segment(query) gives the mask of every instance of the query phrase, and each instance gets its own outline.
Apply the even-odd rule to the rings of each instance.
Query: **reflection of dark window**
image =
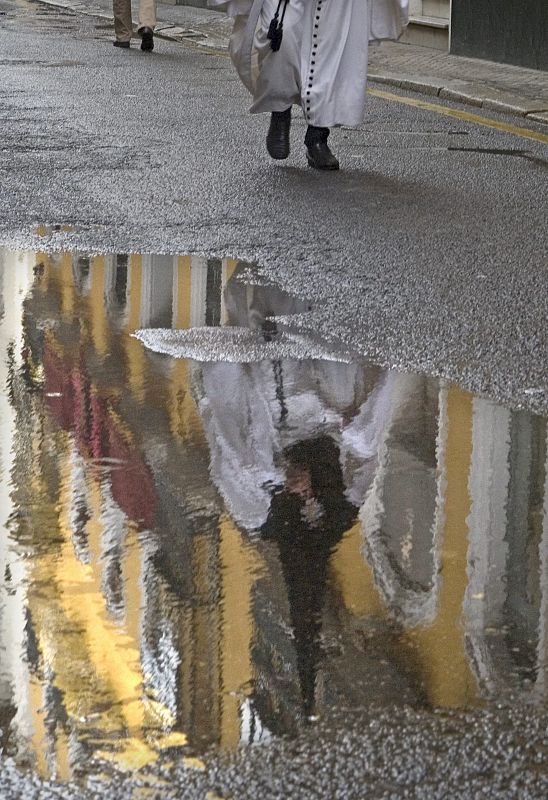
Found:
[[[82,280],[86,280],[89,276],[90,270],[90,258],[87,256],[80,256],[77,261],[77,265],[78,273]]]
[[[75,502],[72,523],[71,539],[74,547],[76,556],[80,562],[86,564],[90,563],[90,555],[87,525],[91,518],[90,514],[85,501],[82,497],[78,497]]]
[[[104,566],[102,580],[102,587],[106,601],[107,609],[111,617],[115,618],[121,618],[124,612],[123,573],[122,575],[121,554],[119,548],[115,548],[113,552],[109,553]]]
[[[32,672],[35,672],[38,668],[40,664],[40,651],[38,639],[35,631],[34,624],[30,610],[26,607],[25,612],[25,631],[26,653],[26,659]]]
[[[125,306],[126,302],[127,282],[128,256],[124,254],[118,254],[116,257],[116,266],[115,285],[114,289],[116,301],[119,306]]]
[[[436,468],[437,463],[436,448],[439,410],[438,403],[438,385],[436,381],[424,378],[419,381],[406,399],[404,408],[398,419],[393,423],[390,435],[391,441],[400,446],[426,466],[430,468]]]
[[[90,273],[90,258],[87,256],[78,256],[75,263],[73,262],[74,281],[76,290],[81,293]]]
[[[56,730],[59,725],[64,726],[68,723],[68,715],[64,703],[64,694],[58,687],[49,682],[45,684],[44,696],[45,726],[52,736],[54,735]]]
[[[12,722],[17,712],[17,708],[13,705],[11,700],[3,697],[0,701],[0,745],[3,755],[16,755],[16,745],[10,739],[10,735],[12,731]]]
[[[539,612],[542,591],[540,584],[541,571],[540,554],[545,476],[546,450],[545,443],[546,435],[545,422],[524,412],[515,412],[511,427],[510,472],[508,507],[508,521],[506,539],[508,546],[506,603],[507,642],[517,667],[534,680],[536,669],[536,648],[540,623]]]
[[[206,326],[219,326],[221,322],[221,302],[222,280],[222,262],[218,259],[213,259],[208,262],[206,290]]]

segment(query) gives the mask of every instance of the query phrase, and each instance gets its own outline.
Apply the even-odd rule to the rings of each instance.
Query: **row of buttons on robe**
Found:
[[[310,97],[314,76],[314,69],[316,61],[316,57],[318,48],[318,34],[320,15],[323,0],[318,0],[316,10],[313,32],[313,41],[311,63],[306,94],[307,95],[306,106],[306,115],[308,120],[310,120]]]

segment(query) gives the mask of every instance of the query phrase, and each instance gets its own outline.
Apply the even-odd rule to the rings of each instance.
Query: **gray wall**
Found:
[[[451,52],[455,54],[480,58],[539,69],[548,70],[548,0],[452,0]]]

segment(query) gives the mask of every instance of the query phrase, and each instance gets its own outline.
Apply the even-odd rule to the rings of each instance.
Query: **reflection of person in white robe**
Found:
[[[230,45],[231,56],[242,81],[253,95],[252,113],[271,112],[271,119],[267,140],[268,153],[275,159],[285,159],[289,154],[289,134],[292,105],[301,105],[308,125],[305,140],[309,165],[321,169],[338,169],[338,162],[329,149],[327,142],[330,127],[343,125],[354,126],[362,123],[364,112],[369,40],[398,39],[408,19],[408,0],[209,0],[209,5],[223,7],[235,20]]]
[[[331,554],[343,535],[353,525],[368,484],[374,473],[373,466],[389,411],[394,375],[380,375],[378,369],[363,364],[314,359],[303,361],[284,357],[247,363],[205,362],[194,368],[194,390],[210,450],[210,473],[231,517],[241,527],[275,544],[286,591],[294,664],[303,716],[315,713],[317,675],[322,659],[321,633]],[[225,293],[225,305],[229,322],[239,328],[248,324],[276,342],[277,324],[272,315],[284,316],[306,311],[307,305],[272,287],[254,287],[230,280]],[[275,711],[269,701],[269,693],[259,680],[253,698],[273,731],[285,703],[275,704]],[[267,664],[269,648],[268,637],[263,638]],[[286,685],[281,692],[286,699],[292,694]]]
[[[258,530],[266,522],[274,493],[292,481],[287,472],[292,470],[284,455],[299,442],[330,436],[335,444],[345,484],[346,499],[356,507],[360,505],[373,474],[370,465],[374,461],[388,414],[395,376],[390,373],[379,378],[379,371],[360,362],[346,363],[319,360],[301,361],[284,359],[245,364],[219,362],[201,364],[195,376],[196,397],[210,449],[212,478],[236,523],[248,530]],[[267,319],[272,315],[289,315],[305,311],[307,306],[273,287],[251,287],[231,280],[225,295],[226,310],[231,324],[263,329],[269,335],[275,335],[276,325]],[[313,514],[314,501],[307,505],[307,511]]]

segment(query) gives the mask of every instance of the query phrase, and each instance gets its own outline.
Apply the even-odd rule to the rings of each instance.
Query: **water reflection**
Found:
[[[520,412],[515,413],[422,376],[385,372],[356,359],[347,364],[324,342],[325,357],[312,360],[278,357],[251,363],[177,359],[152,353],[130,334],[140,328],[252,327],[275,344],[280,325],[271,318],[307,312],[309,305],[272,288],[243,281],[249,268],[234,261],[179,257],[57,255],[0,253],[0,494],[0,724],[4,749],[48,775],[63,778],[91,769],[90,758],[97,754],[134,768],[147,763],[168,747],[198,753],[211,744],[230,747],[295,730],[331,708],[386,702],[438,707],[463,706],[507,698],[514,702],[546,703],[548,514],[546,420]]]

